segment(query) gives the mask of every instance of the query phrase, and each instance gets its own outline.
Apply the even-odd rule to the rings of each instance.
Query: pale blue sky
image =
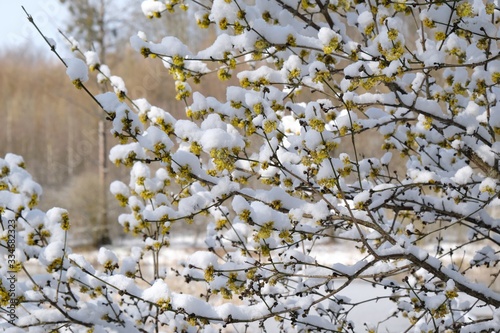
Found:
[[[53,38],[59,43],[63,43],[57,32],[57,28],[62,26],[62,22],[66,13],[57,0],[0,0],[0,50],[15,48],[37,47],[43,53],[42,44],[44,47],[44,41],[34,28],[28,21],[24,12],[21,7],[22,5],[30,13],[41,30],[49,37]]]

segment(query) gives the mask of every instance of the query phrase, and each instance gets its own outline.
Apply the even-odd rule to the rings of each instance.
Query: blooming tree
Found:
[[[10,154],[0,161],[0,204],[2,216],[2,278],[1,301],[6,331],[157,332],[277,331],[376,332],[385,319],[403,318],[407,332],[483,332],[500,328],[500,296],[498,292],[500,221],[494,214],[499,191],[500,103],[499,5],[497,1],[419,1],[276,0],[146,1],[141,4],[145,15],[156,18],[186,9],[201,29],[216,29],[216,38],[207,49],[192,52],[178,38],[166,37],[160,42],[150,41],[143,32],[131,38],[131,46],[145,57],[162,61],[175,82],[177,98],[186,104],[186,119],[178,119],[139,96],[130,96],[122,79],[113,75],[92,51],[82,53],[86,59],[62,59],[73,84],[89,93],[106,114],[120,143],[109,151],[111,162],[131,168],[129,184],[113,181],[111,191],[128,210],[117,221],[142,245],[132,248],[130,256],[120,258],[109,249],[100,248],[97,268],[65,245],[70,229],[69,213],[57,207],[46,212],[35,209],[41,190],[24,169],[22,159]],[[205,285],[202,294],[182,294],[165,283],[169,267],[161,266],[161,256],[168,256],[172,224],[189,223],[196,219],[206,221],[206,248],[193,254],[178,273],[186,282]],[[352,312],[364,303],[376,304],[384,298],[393,303],[386,316],[373,323],[354,319]],[[361,280],[387,289],[390,294],[353,301],[342,291]],[[89,69],[98,71],[98,80],[109,85],[113,91],[93,96],[85,85]],[[202,86],[227,81],[225,99],[202,95]],[[27,277],[10,290],[9,271]],[[47,270],[45,274],[32,274],[27,267],[32,260]],[[325,256],[323,252],[341,253],[358,252],[356,262],[344,255]],[[17,235],[10,236],[8,222],[15,221]],[[14,305],[16,320],[9,321],[9,306]],[[143,266],[152,257],[152,266]]]

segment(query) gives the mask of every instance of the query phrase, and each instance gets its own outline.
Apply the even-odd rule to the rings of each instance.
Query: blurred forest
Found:
[[[10,152],[24,156],[27,168],[44,189],[41,204],[42,210],[57,206],[69,209],[74,228],[73,234],[87,233],[90,239],[94,239],[100,231],[97,225],[97,210],[99,197],[95,195],[98,185],[98,122],[102,113],[83,91],[75,89],[66,75],[64,66],[60,63],[24,50],[16,50],[3,53],[0,57],[0,114],[3,125],[0,134],[0,156]],[[175,100],[171,81],[163,80],[162,74],[167,75],[160,62],[144,61],[140,55],[127,51],[110,57],[110,66],[115,74],[123,77],[132,96],[147,96],[151,103],[162,106],[178,117],[184,112],[183,106]],[[109,169],[108,181],[112,179],[127,179],[127,170],[110,164]],[[118,207],[110,194],[109,199],[108,219],[115,221],[118,213]],[[114,145],[115,139],[108,133],[108,149]],[[97,85],[94,80],[89,83],[91,91],[98,92]],[[113,228],[110,233],[116,236],[119,230]],[[120,226],[111,222],[111,226]],[[138,71],[144,75],[137,75]]]
[[[54,207],[63,207],[69,210],[72,224],[73,245],[98,245],[104,229],[99,216],[100,199],[99,194],[99,121],[104,114],[83,91],[75,89],[66,74],[64,65],[53,56],[49,48],[35,49],[29,44],[17,49],[0,51],[0,114],[2,126],[0,133],[0,156],[10,152],[23,156],[28,170],[44,190],[39,207],[44,210]],[[162,20],[149,20],[141,13],[140,2],[130,0],[122,3],[111,0],[61,1],[68,8],[70,14],[67,22],[61,22],[61,30],[78,41],[83,51],[94,49],[105,55],[103,62],[111,68],[112,74],[122,77],[126,83],[129,94],[135,98],[147,98],[150,103],[171,112],[176,118],[184,117],[184,105],[175,99],[175,89],[168,72],[160,61],[149,61],[130,49],[128,38],[139,31],[145,31],[151,39],[160,41],[162,36],[172,34],[189,40],[190,47],[197,48],[203,47],[200,36],[191,36],[185,16],[179,15]],[[116,221],[121,209],[107,189],[107,226],[111,239],[122,238],[124,234]],[[128,182],[128,170],[108,163],[106,180],[108,189],[111,181],[118,179]],[[95,95],[103,90],[96,82],[96,72],[86,84]],[[224,93],[223,86],[210,84],[205,91],[219,96]],[[117,141],[107,132],[106,154]],[[57,45],[58,49],[65,48],[69,51],[70,45]],[[131,9],[126,12],[117,10],[119,6]],[[217,88],[221,91],[209,91]],[[75,56],[82,56],[75,52]]]

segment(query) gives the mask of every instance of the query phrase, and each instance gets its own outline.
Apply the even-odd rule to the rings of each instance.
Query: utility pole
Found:
[[[106,37],[107,11],[110,0],[99,0],[95,1],[89,0],[71,2],[66,0],[58,0],[62,3],[67,5],[71,15],[75,18],[74,22],[69,26],[70,32],[76,33],[76,36],[84,39],[88,47],[92,42],[99,46],[99,59],[101,63],[106,63],[107,47],[105,37]],[[97,156],[98,164],[99,192],[98,190],[97,220],[91,233],[93,238],[94,244],[98,246],[111,243],[110,231],[108,217],[108,157],[106,115],[101,109],[97,110],[98,120],[97,136],[98,148]],[[106,89],[105,85],[100,85],[99,89],[100,93],[104,93]]]
[[[106,114],[101,110],[99,110],[98,136],[99,154],[99,180],[101,197],[99,211],[100,209],[99,220],[99,226],[98,231],[102,230],[97,239],[98,245],[110,244],[111,242],[108,217],[108,180],[108,156],[107,137]],[[105,16],[106,10],[104,0],[99,1],[100,9],[97,13],[98,34],[97,35],[100,46],[100,52],[99,56],[102,63],[106,63],[105,24]],[[105,88],[101,84],[100,89],[101,93],[105,92]]]
[[[97,239],[98,245],[111,244],[111,239],[109,233],[108,208],[107,199],[108,193],[107,176],[108,172],[107,157],[107,144],[106,121],[103,116],[101,116],[98,125],[98,136],[99,138],[98,143],[99,147],[98,151],[99,155],[99,174],[100,196],[99,218],[97,232],[101,231]]]

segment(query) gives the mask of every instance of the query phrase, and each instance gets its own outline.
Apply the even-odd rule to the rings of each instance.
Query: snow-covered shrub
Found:
[[[387,317],[400,316],[406,323],[400,331],[423,332],[476,332],[497,330],[500,325],[500,295],[498,291],[500,220],[489,214],[490,208],[498,204],[500,111],[500,64],[498,44],[499,7],[496,1],[339,1],[267,0],[161,1],[146,0],[142,6],[145,15],[156,18],[181,9],[188,10],[201,29],[214,28],[218,35],[209,48],[192,52],[178,38],[166,37],[158,44],[141,33],[131,38],[132,47],[146,57],[160,59],[175,80],[176,96],[186,104],[186,119],[178,119],[139,96],[129,96],[123,81],[108,73],[99,73],[111,83],[110,92],[94,96],[113,124],[113,132],[122,142],[110,151],[111,162],[130,167],[130,183],[114,182],[110,190],[129,211],[118,219],[126,231],[144,241],[129,258],[119,258],[107,248],[99,251],[99,270],[64,246],[67,212],[57,209],[44,213],[33,209],[40,191],[10,155],[2,163],[2,224],[14,218],[20,226],[15,268],[29,274],[23,267],[28,258],[35,259],[48,270],[46,275],[29,276],[12,295],[2,293],[2,307],[13,297],[17,299],[18,326],[32,331],[157,332],[214,332],[232,326],[242,331],[313,331],[342,332],[378,331],[379,323],[353,319],[356,308],[370,302],[374,308],[384,297],[394,303]],[[207,287],[205,294],[185,295],[172,290],[165,281],[165,267],[159,267],[158,258],[168,254],[172,224],[191,222],[202,215],[207,224],[206,249],[193,255],[182,273],[188,283],[201,280]],[[390,289],[390,295],[351,300],[342,291],[360,280]],[[235,76],[240,86],[227,86],[224,101],[198,92],[197,84],[212,84]],[[88,76],[78,61],[65,62],[72,82],[82,89]],[[152,279],[145,280],[139,265],[146,254],[156,258]],[[358,260],[322,253],[339,247],[358,250]],[[363,150],[367,139],[381,142],[380,149]],[[6,260],[0,269],[8,270]]]

